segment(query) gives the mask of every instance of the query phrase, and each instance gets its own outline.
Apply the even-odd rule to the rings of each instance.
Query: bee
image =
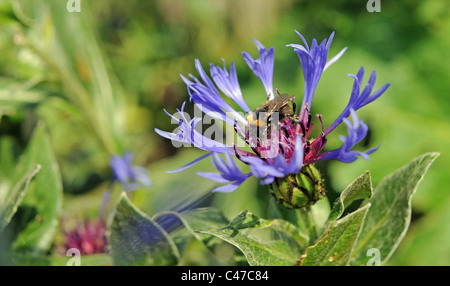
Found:
[[[254,126],[261,127],[265,127],[270,128],[272,121],[272,117],[275,112],[279,115],[278,122],[280,122],[287,117],[292,120],[297,120],[297,117],[295,113],[296,106],[294,101],[291,99],[292,97],[286,94],[280,94],[272,100],[267,100],[262,106],[249,113],[247,117],[249,124]]]

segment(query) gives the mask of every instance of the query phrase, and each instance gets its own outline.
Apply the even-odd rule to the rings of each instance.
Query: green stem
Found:
[[[308,232],[310,240],[310,244],[316,241],[318,235],[317,233],[315,221],[310,207],[309,207],[305,209],[301,209],[297,210],[298,215],[299,219],[299,224],[301,224],[301,228]]]

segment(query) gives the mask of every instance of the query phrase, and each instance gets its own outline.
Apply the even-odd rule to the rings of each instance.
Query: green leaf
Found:
[[[179,254],[174,242],[167,232],[150,218],[131,204],[125,193],[122,194],[112,219],[108,236],[114,263],[116,265],[175,265],[179,259]]]
[[[294,225],[287,221],[280,219],[269,220],[261,218],[245,210],[239,214],[230,222],[230,226],[231,226],[239,230],[241,229],[262,228],[266,228],[272,231],[276,237],[289,243],[294,250],[303,250],[307,245],[309,239],[307,235]]]
[[[24,197],[28,190],[28,187],[31,181],[36,175],[40,171],[41,167],[40,165],[36,165],[32,170],[26,173],[21,177],[19,181],[15,183],[11,190],[7,195],[6,201],[0,205],[0,231],[2,231],[10,221],[16,212]]]
[[[162,225],[170,224],[170,216],[174,217],[182,223],[186,229],[190,231],[196,239],[201,241],[212,251],[219,242],[224,241],[231,242],[218,234],[209,233],[226,229],[230,227],[238,231],[246,229],[266,229],[272,232],[273,236],[279,241],[271,241],[266,245],[260,245],[260,248],[270,247],[264,251],[276,251],[277,247],[286,248],[288,253],[294,253],[291,256],[291,265],[295,260],[295,254],[300,255],[306,246],[307,241],[307,237],[302,233],[295,226],[288,222],[280,219],[272,220],[264,220],[247,211],[242,212],[227,226],[228,222],[221,212],[214,208],[200,208],[182,212],[162,212],[155,215],[153,219]],[[253,238],[242,232],[238,238],[237,245],[241,240],[242,244],[246,242],[252,244],[262,239],[258,238]],[[246,248],[246,246],[238,247],[240,249],[252,249],[251,245]],[[264,256],[264,253],[254,254]],[[179,236],[173,238],[177,241]]]
[[[427,153],[413,160],[405,166],[383,179],[375,189],[372,198],[367,200],[372,206],[366,218],[360,237],[353,253],[352,264],[357,265],[365,265],[367,261],[367,251],[372,248],[379,249],[382,261],[381,264],[385,263],[391,256],[405,235],[409,226],[411,215],[411,201],[419,183],[427,171],[429,167],[439,155],[438,153]]]
[[[59,214],[62,203],[62,184],[58,166],[47,134],[43,124],[38,124],[35,129],[33,135],[20,163],[25,170],[30,170],[39,164],[42,167],[39,173],[29,185],[28,191],[23,200],[21,206],[31,219],[25,227],[19,234],[13,244],[14,250],[26,251],[32,254],[41,254],[46,252],[50,249],[55,231],[58,224]]]
[[[333,221],[340,218],[344,212],[345,208],[355,201],[361,199],[366,199],[371,197],[373,189],[371,178],[369,171],[360,176],[354,181],[343,191],[341,193],[338,199],[335,201],[331,211],[328,218],[328,222]]]
[[[250,265],[295,265],[296,258],[303,252],[308,242],[308,236],[303,233],[294,225],[287,221],[280,219],[268,220],[260,218],[252,213],[247,211],[242,211],[232,220],[228,226],[218,229],[206,229],[197,231],[203,234],[213,235],[237,247],[245,256]],[[269,234],[263,232],[268,230]]]
[[[199,232],[216,236],[237,247],[245,256],[248,262],[252,266],[266,266],[273,265],[282,266],[295,265],[296,261],[296,256],[292,251],[288,243],[280,240],[262,241],[259,239],[243,233],[237,229],[231,226],[227,226],[220,229],[199,231]]]
[[[368,210],[369,210],[370,204],[366,204],[365,206],[339,220],[333,222],[327,233],[314,245],[307,248],[305,254],[301,256],[298,265],[303,266],[311,266],[328,265],[326,266],[339,265],[343,266],[349,264],[350,256],[359,234]]]
[[[212,239],[211,235],[207,235],[197,232],[199,230],[204,230],[215,229],[223,227],[227,225],[228,221],[218,209],[210,207],[207,208],[202,208],[194,209],[182,212],[175,212],[169,211],[165,212],[161,212],[153,216],[153,220],[159,222],[165,220],[169,220],[169,217],[172,216],[181,221],[185,228],[197,239],[205,244],[211,251],[220,240],[218,239]]]
[[[263,219],[262,219],[250,212],[246,210],[245,210],[240,213],[230,222],[230,226],[232,226],[238,229],[254,228],[259,227],[263,227],[268,225],[273,222],[271,221]]]
[[[450,224],[448,223],[450,220],[450,197],[438,208],[436,208],[422,217],[412,225],[403,241],[388,262],[388,265],[426,266],[446,266],[450,265],[450,255],[445,255],[450,253]]]

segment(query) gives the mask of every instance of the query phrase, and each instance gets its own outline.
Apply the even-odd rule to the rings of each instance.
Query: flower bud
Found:
[[[272,194],[278,202],[285,207],[291,209],[305,208],[314,204],[320,199],[325,196],[325,190],[323,185],[323,181],[318,170],[317,170],[313,164],[308,164],[303,166],[300,172],[296,175],[291,174],[283,178],[276,178],[274,182],[271,186]]]

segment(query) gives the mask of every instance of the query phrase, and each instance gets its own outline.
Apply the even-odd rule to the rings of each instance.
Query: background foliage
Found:
[[[48,191],[40,194],[31,191],[41,182],[34,180],[23,200],[26,207],[19,207],[0,246],[20,250],[23,255],[16,259],[26,264],[65,264],[65,258],[58,258],[57,244],[62,240],[60,225],[51,221],[97,216],[102,193],[107,189],[112,175],[107,162],[112,154],[132,150],[135,154],[134,163],[148,167],[153,186],[137,191],[130,196],[134,205],[150,217],[162,211],[176,211],[191,205],[218,207],[229,221],[245,209],[260,217],[265,217],[271,199],[267,189],[250,180],[232,194],[209,194],[215,184],[194,174],[209,167],[207,160],[182,173],[165,174],[202,154],[192,148],[175,149],[170,142],[158,136],[152,129],[174,130],[174,126],[164,113],[163,108],[172,113],[189,96],[179,74],[195,74],[194,59],[199,58],[203,64],[235,61],[244,96],[251,109],[259,106],[264,98],[264,89],[247,67],[241,56],[241,51],[256,52],[252,37],[275,49],[274,85],[283,93],[302,96],[303,84],[298,58],[285,44],[300,42],[295,29],[308,38],[324,39],[334,30],[336,34],[330,54],[335,54],[346,46],[350,47],[344,56],[323,75],[314,99],[313,112],[324,114],[324,124],[330,124],[347,103],[353,82],[347,73],[356,73],[362,64],[368,70],[377,70],[377,86],[389,82],[393,83],[386,94],[357,115],[369,125],[371,132],[363,147],[381,145],[368,162],[361,159],[352,164],[330,162],[319,166],[326,177],[329,198],[332,203],[340,192],[365,170],[369,170],[375,187],[385,177],[419,155],[431,151],[440,151],[441,155],[420,185],[412,201],[413,213],[410,230],[388,263],[394,265],[450,265],[450,200],[448,167],[450,160],[447,150],[450,143],[450,106],[448,77],[450,73],[449,2],[444,0],[428,1],[381,1],[381,13],[368,13],[365,1],[295,1],[291,0],[237,1],[175,0],[129,1],[109,0],[81,1],[81,13],[67,13],[65,0],[0,1],[0,201],[5,201],[7,190],[22,178],[24,183],[33,174],[34,162],[20,163],[22,153],[31,152],[56,170],[45,175]],[[210,252],[200,243],[193,241],[186,248],[181,264],[204,265],[230,264],[233,248],[223,243]],[[53,260],[27,261],[30,254],[51,255]],[[38,239],[24,237],[34,228],[42,233]],[[336,137],[330,139],[330,149],[340,143]],[[44,208],[44,223],[35,223]],[[20,170],[20,179],[11,176]],[[41,152],[32,151],[39,146]]]

